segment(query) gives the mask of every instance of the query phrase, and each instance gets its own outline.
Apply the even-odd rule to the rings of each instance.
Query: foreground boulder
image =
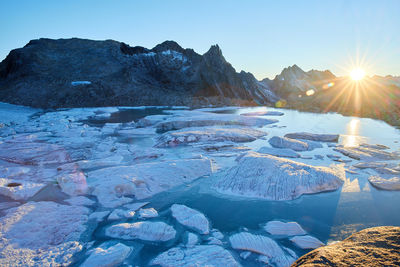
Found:
[[[219,246],[215,245],[197,245],[197,246],[186,248],[178,247],[172,248],[165,252],[159,255],[151,261],[151,265],[159,265],[164,267],[183,266],[189,267],[190,266],[228,266],[237,267],[242,266],[238,263],[237,263],[231,253]]]
[[[237,142],[250,142],[268,134],[268,133],[247,127],[198,127],[196,128],[190,128],[182,130],[171,132],[166,133],[160,136],[156,145],[158,147],[172,146],[176,146],[182,144],[188,144],[202,142],[222,142],[226,141]]]
[[[71,263],[74,255],[82,250],[81,236],[86,232],[86,224],[88,220],[89,209],[79,206],[75,206],[63,205],[52,202],[29,202],[18,207],[9,209],[5,212],[5,216],[0,218],[0,266],[63,266]]]
[[[221,193],[244,197],[268,199],[269,200],[291,200],[299,197],[304,194],[309,194],[327,191],[336,190],[342,185],[345,178],[345,171],[342,167],[336,166],[332,167],[317,167],[290,160],[253,152],[249,152],[239,160],[238,165],[230,169],[225,176],[215,183],[214,188]]]
[[[340,242],[319,248],[312,251],[298,259],[292,266],[322,266],[400,266],[400,227],[396,227],[384,226],[365,229],[352,235],[348,238]]]

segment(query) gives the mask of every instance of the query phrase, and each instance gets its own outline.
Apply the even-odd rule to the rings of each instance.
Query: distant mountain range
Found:
[[[365,79],[368,89],[356,90],[347,77],[337,77],[328,70],[323,71],[313,70],[306,72],[296,65],[286,68],[272,80],[266,79],[259,81],[250,73],[242,71],[238,73],[224,57],[218,45],[213,45],[203,56],[190,49],[184,49],[173,41],[166,41],[150,49],[138,46],[132,47],[124,43],[111,40],[99,41],[73,38],[71,39],[44,39],[32,40],[22,48],[12,50],[0,64],[0,101],[11,103],[44,108],[102,106],[171,105],[203,106],[208,105],[265,105],[291,108],[316,112],[336,111],[344,114],[379,118],[400,126],[399,112],[400,96],[400,78],[391,76],[383,77],[376,76]]]

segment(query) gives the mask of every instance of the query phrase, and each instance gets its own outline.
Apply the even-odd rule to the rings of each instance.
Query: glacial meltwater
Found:
[[[63,147],[77,163],[84,174],[89,187],[85,194],[93,203],[86,206],[93,212],[113,211],[133,202],[150,202],[142,208],[153,208],[159,213],[155,218],[140,218],[137,212],[130,217],[123,215],[114,220],[104,218],[97,221],[89,220],[86,235],[82,239],[84,243],[94,242],[75,255],[75,266],[83,263],[91,253],[91,249],[99,246],[106,241],[124,244],[133,248],[133,253],[124,261],[124,265],[141,266],[151,265],[157,256],[174,247],[185,248],[188,231],[198,235],[200,245],[211,244],[223,247],[243,266],[260,266],[265,264],[253,248],[247,249],[251,255],[242,254],[246,249],[234,249],[230,237],[235,234],[244,232],[273,238],[280,247],[294,251],[298,258],[311,249],[301,249],[286,236],[270,235],[263,228],[268,221],[297,222],[310,235],[326,244],[342,240],[355,232],[368,227],[387,225],[400,226],[400,191],[376,189],[367,179],[371,176],[386,176],[373,168],[359,168],[353,166],[362,161],[345,155],[335,148],[356,148],[363,144],[387,146],[386,152],[397,157],[400,150],[400,130],[381,121],[366,118],[348,117],[333,113],[319,114],[265,107],[243,108],[232,107],[220,108],[209,108],[197,110],[161,108],[152,107],[147,109],[111,108],[107,110],[84,109],[85,116],[72,109],[32,116],[12,131],[4,126],[1,131],[2,143],[11,142],[15,136],[30,134],[35,135],[39,142]],[[305,194],[290,200],[274,200],[230,194],[216,189],[215,183],[227,174],[229,169],[239,164],[241,157],[250,151],[256,152],[262,147],[272,147],[268,141],[273,136],[283,137],[286,133],[340,134],[338,142],[318,142],[320,147],[304,151],[296,151],[301,157],[288,159],[314,166],[326,166],[338,165],[346,169],[343,184],[336,190],[330,190],[312,194]],[[138,199],[141,192],[136,191],[132,194],[105,196],[107,188],[99,189],[102,182],[100,170],[108,168],[158,162],[173,162],[172,165],[188,159],[211,159],[212,173],[197,178],[185,181],[170,187],[161,182],[156,187],[155,167],[141,170],[136,178],[133,188],[141,188],[142,184],[147,185],[148,197]],[[214,113],[243,117],[243,125],[268,134],[249,142],[234,141],[228,132],[221,138],[203,140],[200,136],[194,143],[182,137],[165,141],[160,136],[171,131],[181,132],[191,128],[195,134],[210,121],[200,116],[212,118]],[[132,223],[137,221],[164,222],[176,230],[176,236],[166,241],[151,240],[144,238],[114,238],[107,231],[110,226],[122,223]],[[49,174],[50,179],[42,179],[40,183],[49,184],[35,195],[18,199],[11,194],[0,196],[1,216],[5,215],[10,201],[10,208],[30,201],[53,200],[64,205],[69,197],[70,187],[66,189]],[[200,234],[192,227],[187,227],[172,217],[170,207],[174,204],[182,204],[205,215],[210,225],[210,234]],[[367,161],[384,163],[391,167],[379,171],[395,175],[399,170],[399,157]],[[9,160],[3,155],[0,159],[3,177],[13,167],[19,166],[22,162]],[[246,125],[247,120],[255,117],[278,120],[274,123]],[[230,120],[220,117],[228,123],[220,126],[234,129],[237,125]],[[211,233],[215,229],[219,230],[224,237],[213,238]],[[192,120],[203,120],[202,124],[192,126],[191,113],[196,113]],[[112,188],[113,176],[103,178]],[[283,112],[270,115],[261,115],[266,111]],[[268,256],[272,265],[279,265],[272,256]],[[182,119],[189,119],[186,126],[182,124]],[[147,176],[149,180],[143,180],[139,174]],[[65,133],[66,129],[74,129],[70,134]],[[228,135],[229,141],[220,141]],[[16,178],[23,179],[17,174],[13,174]],[[210,139],[213,133],[206,133]],[[164,176],[162,171],[157,175]]]

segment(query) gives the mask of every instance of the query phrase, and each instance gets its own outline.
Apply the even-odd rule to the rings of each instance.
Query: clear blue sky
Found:
[[[0,0],[0,59],[4,59],[11,49],[24,46],[29,40],[42,37],[55,38],[77,37],[101,40],[112,39],[125,42],[133,46],[140,45],[150,48],[165,40],[174,40],[186,48],[193,48],[199,53],[205,53],[212,44],[219,44],[225,57],[238,71],[243,70],[251,72],[258,78],[273,77],[285,67],[296,64],[305,70],[316,69],[329,69],[338,75],[345,75],[350,63],[362,58],[368,74],[391,75],[400,75],[400,0],[386,1],[351,0],[343,1],[331,1],[325,0],[311,1],[237,1],[231,0],[197,1],[183,0],[179,1],[87,0],[48,0],[35,1],[31,0]]]

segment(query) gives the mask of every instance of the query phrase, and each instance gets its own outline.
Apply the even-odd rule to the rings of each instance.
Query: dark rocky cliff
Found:
[[[0,101],[44,108],[94,106],[135,105],[189,105],[222,104],[263,104],[274,103],[278,98],[268,87],[256,80],[252,74],[243,72],[239,73],[226,61],[218,45],[213,45],[203,56],[190,49],[184,49],[175,42],[167,41],[150,49],[142,47],[131,47],[126,44],[111,40],[97,41],[73,38],[56,40],[48,39],[31,40],[24,48],[12,50],[0,64]]]

